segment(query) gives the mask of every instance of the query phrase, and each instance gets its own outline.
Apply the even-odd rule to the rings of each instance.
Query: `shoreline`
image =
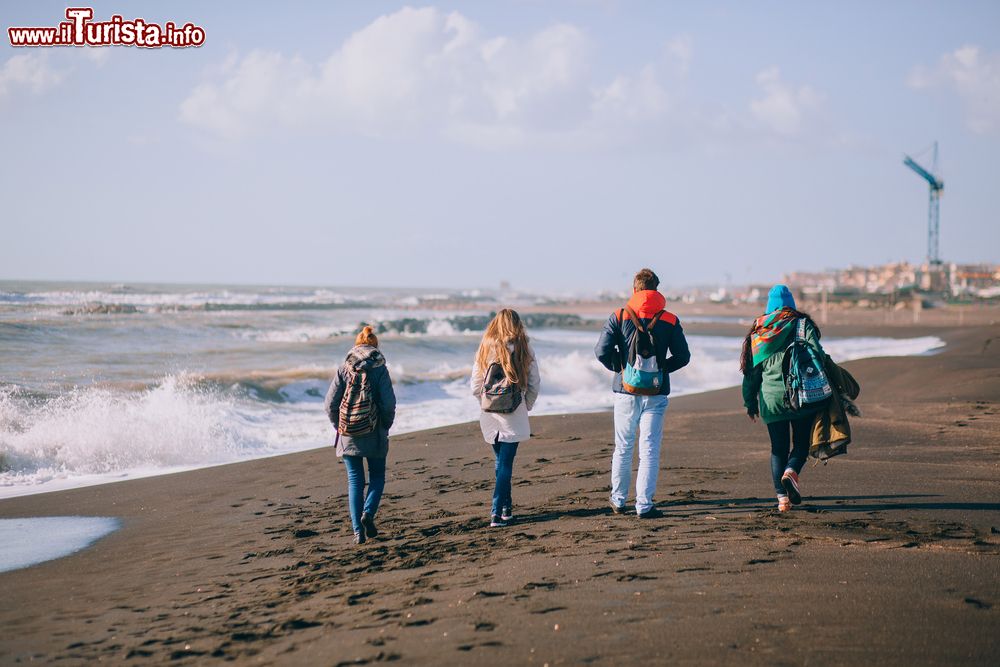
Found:
[[[942,336],[948,346],[933,356],[865,359],[845,364],[862,384],[862,418],[853,420],[855,440],[848,455],[803,471],[804,505],[785,516],[773,510],[764,430],[747,422],[736,388],[676,397],[668,410],[657,503],[667,516],[653,521],[612,515],[606,503],[612,437],[610,413],[533,417],[534,437],[517,454],[514,479],[515,525],[500,531],[486,529],[493,463],[474,422],[392,437],[386,494],[378,522],[384,533],[359,549],[350,544],[344,473],[331,451],[322,449],[150,478],[0,500],[0,517],[72,515],[117,516],[123,527],[82,552],[0,576],[8,603],[0,612],[0,661],[81,662],[96,659],[149,663],[203,664],[230,659],[280,665],[398,660],[405,664],[621,664],[790,663],[992,664],[1000,654],[1000,392],[1000,326],[954,329]]]
[[[133,471],[121,471],[80,475],[75,478],[58,478],[35,485],[0,485],[0,501],[11,498],[69,491],[74,489],[150,478],[261,460],[327,448],[330,443],[324,443],[315,446],[291,451],[257,455],[232,461],[201,464],[181,464],[158,469],[139,468]],[[900,341],[944,333],[941,328],[927,328],[915,331],[909,336],[884,336],[885,332],[878,329],[855,331],[853,336],[843,338],[861,338],[870,337],[889,338]],[[713,323],[698,323],[686,332],[690,335],[720,337],[733,337],[734,325]],[[533,414],[534,417],[567,415],[583,415],[610,412],[611,406],[603,407],[589,407],[579,411],[561,412],[550,411]],[[391,438],[422,431],[459,426],[467,421],[438,424],[413,430],[393,432]],[[702,388],[695,391],[672,394],[672,400],[685,396],[696,396],[704,393],[738,386],[738,383],[721,387]],[[938,354],[948,345],[942,340],[942,346],[918,354],[889,356],[924,356]],[[845,328],[834,329],[834,333],[826,338],[838,338],[837,332],[849,333]],[[34,489],[51,483],[53,488]],[[875,356],[858,358],[854,360],[880,358]]]

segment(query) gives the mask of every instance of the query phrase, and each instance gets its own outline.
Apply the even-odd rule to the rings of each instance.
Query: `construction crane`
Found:
[[[937,169],[938,146],[936,140],[933,145],[932,163],[931,170],[927,170],[909,156],[904,154],[903,164],[911,169],[928,182],[929,186],[928,239],[928,249],[927,260],[930,265],[935,266],[942,265],[939,253],[939,201],[944,185],[943,181],[935,174]]]

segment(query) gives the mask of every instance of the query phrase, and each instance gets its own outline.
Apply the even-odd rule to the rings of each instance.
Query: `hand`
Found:
[[[749,419],[752,423],[756,423],[759,413],[751,408],[747,408],[747,415]]]

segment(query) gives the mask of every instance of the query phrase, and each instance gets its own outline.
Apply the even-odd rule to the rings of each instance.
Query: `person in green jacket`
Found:
[[[742,390],[744,405],[752,423],[759,417],[767,427],[771,445],[771,471],[778,502],[778,509],[783,512],[800,503],[799,475],[807,459],[815,414],[825,403],[808,404],[795,411],[786,401],[783,365],[784,352],[794,339],[799,320],[805,318],[805,340],[823,359],[825,355],[820,344],[821,331],[808,315],[797,310],[794,299],[787,286],[778,284],[770,290],[765,314],[756,319],[744,341],[740,367],[743,374]]]

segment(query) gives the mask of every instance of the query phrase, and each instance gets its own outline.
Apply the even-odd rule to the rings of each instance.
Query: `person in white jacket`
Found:
[[[491,527],[503,527],[513,520],[511,489],[513,463],[519,444],[528,440],[531,434],[528,413],[533,407],[539,391],[540,380],[537,361],[520,318],[513,309],[504,309],[497,313],[486,329],[476,356],[470,382],[473,394],[480,399],[481,408],[480,425],[485,442],[493,447],[495,459],[495,484],[491,514]]]

